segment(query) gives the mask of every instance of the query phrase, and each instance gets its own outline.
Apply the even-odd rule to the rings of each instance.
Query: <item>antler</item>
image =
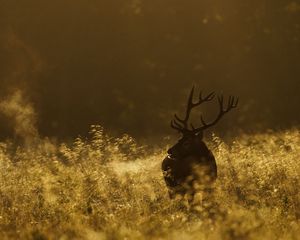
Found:
[[[229,96],[227,106],[224,110],[224,97],[222,96],[218,96],[218,100],[220,109],[219,113],[216,119],[212,122],[208,124],[204,121],[203,117],[201,115],[201,121],[203,125],[202,127],[193,130],[196,132],[199,132],[204,130],[214,125],[221,119],[223,115],[230,111],[232,109],[237,107],[239,99],[234,97],[235,96]]]
[[[194,86],[193,86],[188,99],[187,108],[185,117],[183,119],[179,118],[176,114],[174,115],[175,119],[171,121],[171,127],[176,130],[184,134],[187,133],[193,132],[196,130],[191,123],[192,130],[189,130],[188,127],[188,122],[190,115],[191,111],[193,108],[198,106],[204,102],[210,101],[215,97],[215,93],[213,92],[209,94],[205,97],[203,99],[202,94],[202,92],[200,92],[198,101],[194,103],[193,100],[194,90]]]

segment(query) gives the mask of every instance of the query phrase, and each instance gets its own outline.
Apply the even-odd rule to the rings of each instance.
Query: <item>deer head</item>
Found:
[[[192,109],[202,104],[202,103],[211,101],[215,98],[215,93],[213,92],[204,97],[202,96],[202,92],[200,92],[198,100],[195,102],[193,101],[194,95],[194,86],[190,93],[188,100],[187,106],[186,113],[184,118],[179,118],[175,113],[174,118],[171,122],[171,127],[181,133],[182,133],[182,137],[177,144],[168,150],[169,154],[175,157],[181,157],[195,152],[196,151],[202,150],[207,148],[202,140],[203,136],[203,131],[213,126],[228,112],[232,109],[237,107],[238,103],[238,98],[232,97],[234,96],[229,96],[226,106],[224,106],[224,97],[221,95],[217,97],[219,105],[219,112],[215,120],[207,124],[202,115],[200,116],[201,127],[196,127],[191,123],[189,123],[189,119]]]

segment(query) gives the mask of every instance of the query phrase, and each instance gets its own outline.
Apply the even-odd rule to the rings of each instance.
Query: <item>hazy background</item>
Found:
[[[11,121],[21,125],[29,116],[30,122],[20,131],[28,131],[36,125],[41,135],[54,136],[65,138],[86,134],[90,124],[99,123],[109,130],[117,134],[126,132],[136,137],[161,136],[172,133],[169,124],[174,112],[182,113],[188,92],[194,83],[206,92],[213,90],[239,96],[241,100],[239,109],[229,114],[215,130],[221,132],[239,128],[247,131],[262,130],[269,128],[280,129],[298,125],[300,121],[299,101],[300,97],[300,1],[234,0],[90,0],[28,0],[24,1],[10,0],[0,0],[0,137],[4,138],[18,133]],[[204,105],[202,110],[209,119],[217,113],[217,103]]]

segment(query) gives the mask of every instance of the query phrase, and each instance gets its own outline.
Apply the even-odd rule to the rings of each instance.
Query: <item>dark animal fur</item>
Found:
[[[183,196],[187,194],[192,197],[198,190],[211,191],[211,187],[217,177],[217,167],[215,159],[211,151],[207,148],[206,144],[202,141],[201,136],[186,136],[180,139],[178,143],[168,150],[168,156],[163,160],[162,165],[163,175],[171,197],[172,198],[178,195]]]

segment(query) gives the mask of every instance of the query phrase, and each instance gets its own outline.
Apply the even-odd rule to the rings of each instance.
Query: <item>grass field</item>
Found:
[[[249,135],[243,134],[234,140],[229,146],[216,136],[212,137],[208,144],[216,157],[219,175],[211,210],[189,211],[183,202],[169,199],[160,168],[167,146],[163,146],[159,149],[150,149],[146,146],[140,146],[129,136],[125,135],[119,138],[113,138],[105,134],[100,126],[92,126],[89,139],[77,138],[72,144],[62,143],[54,143],[46,139],[37,139],[23,147],[16,147],[14,143],[8,141],[0,144],[0,239],[87,239],[91,240],[106,239],[235,239],[243,240],[250,239],[300,239],[300,129],[278,132],[270,131],[261,134]]]

